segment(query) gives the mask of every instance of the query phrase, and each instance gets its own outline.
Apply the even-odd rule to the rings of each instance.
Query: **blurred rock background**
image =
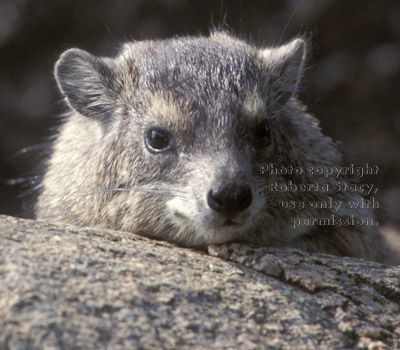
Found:
[[[224,22],[233,32],[243,34],[259,44],[276,44],[281,40],[286,41],[301,32],[311,36],[313,45],[312,54],[301,94],[302,99],[320,120],[325,133],[341,143],[341,150],[345,155],[347,163],[380,165],[380,175],[362,178],[362,182],[374,183],[380,188],[376,196],[380,202],[379,219],[384,224],[400,225],[400,1],[294,0],[237,0],[198,1],[180,0],[124,0],[82,1],[60,0],[49,1],[33,0],[0,0],[0,214],[24,215],[20,194],[25,190],[15,179],[35,175],[34,167],[40,159],[40,153],[34,150],[20,151],[24,148],[44,143],[52,133],[50,128],[57,124],[56,116],[64,110],[52,74],[53,64],[64,49],[78,47],[100,55],[113,55],[121,41],[132,39],[163,38],[176,35],[208,33],[210,27]]]

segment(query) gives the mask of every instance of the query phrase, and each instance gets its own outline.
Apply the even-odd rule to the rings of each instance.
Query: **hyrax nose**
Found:
[[[232,214],[240,212],[248,208],[252,201],[252,193],[251,188],[247,185],[229,184],[215,190],[210,190],[207,195],[207,202],[210,208],[217,212],[224,214]]]

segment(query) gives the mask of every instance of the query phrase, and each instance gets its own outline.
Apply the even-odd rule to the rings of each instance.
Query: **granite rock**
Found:
[[[71,349],[299,349],[400,349],[400,267],[391,267],[358,259],[337,257],[321,254],[309,254],[302,251],[251,247],[239,244],[212,246],[205,252],[182,248],[129,233],[92,228],[78,228],[68,225],[47,223],[0,216],[0,350]]]

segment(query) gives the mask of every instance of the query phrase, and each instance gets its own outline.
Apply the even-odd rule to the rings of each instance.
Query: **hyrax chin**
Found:
[[[341,158],[331,139],[322,134],[317,121],[295,97],[303,73],[307,48],[305,39],[297,38],[280,47],[258,48],[223,32],[216,32],[207,37],[190,37],[126,43],[115,58],[96,57],[76,48],[64,52],[55,67],[55,77],[69,109],[53,145],[53,152],[48,161],[35,210],[37,218],[129,231],[191,247],[200,247],[234,241],[243,241],[265,246],[294,247],[302,249],[390,262],[388,250],[373,225],[332,224],[332,219],[372,220],[373,216],[369,209],[350,209],[343,205],[339,208],[308,208],[307,202],[326,203],[362,199],[356,192],[335,191],[330,186],[336,181],[347,184],[347,178],[310,175],[260,171],[262,165],[269,164],[282,168],[339,167]],[[269,183],[317,184],[328,186],[328,191],[274,191]],[[290,201],[305,203],[304,208],[284,209],[280,203]],[[301,225],[293,225],[293,218],[301,218]],[[317,221],[325,217],[331,221]]]

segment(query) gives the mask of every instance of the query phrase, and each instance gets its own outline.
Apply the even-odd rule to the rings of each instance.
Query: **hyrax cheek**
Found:
[[[167,202],[167,215],[175,221],[175,220],[180,221],[186,221],[191,219],[195,213],[195,209],[192,206],[191,201],[185,198],[179,197],[175,197]]]
[[[204,201],[193,196],[189,197],[185,196],[185,198],[181,197],[176,197],[167,202],[167,215],[170,221],[179,226],[192,226],[198,228],[203,228],[213,226],[213,221],[214,221],[212,213],[207,207]]]

